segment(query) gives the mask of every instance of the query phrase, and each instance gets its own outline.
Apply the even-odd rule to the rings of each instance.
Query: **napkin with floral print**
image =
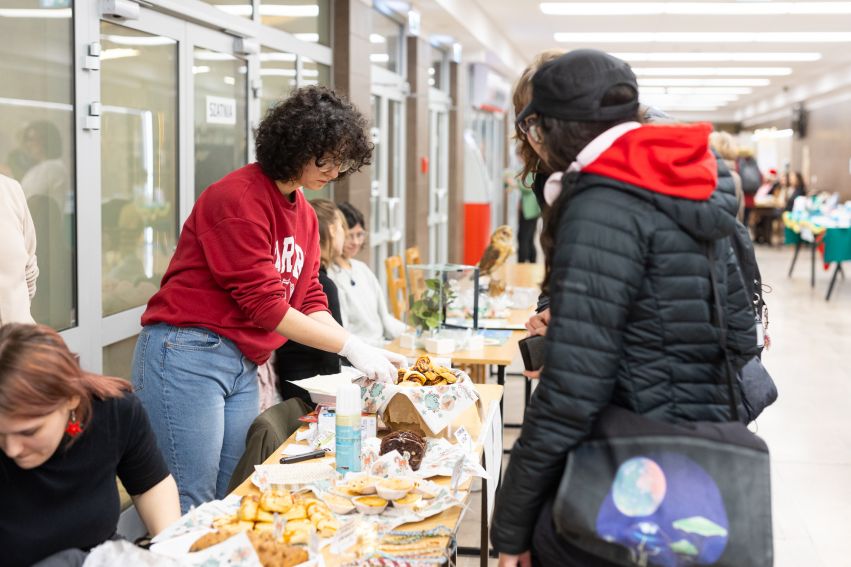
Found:
[[[406,387],[375,381],[363,377],[354,382],[361,386],[363,408],[365,412],[383,414],[392,399],[397,395],[407,397],[431,435],[437,435],[450,424],[461,413],[477,402],[478,395],[471,380],[467,374],[457,369],[450,370],[458,377],[458,382],[449,385],[414,387]]]

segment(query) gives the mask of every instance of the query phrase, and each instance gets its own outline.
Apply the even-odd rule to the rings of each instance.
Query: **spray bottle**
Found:
[[[344,384],[338,388],[336,403],[336,468],[338,473],[344,474],[348,472],[360,472],[361,468],[361,388],[355,384]]]

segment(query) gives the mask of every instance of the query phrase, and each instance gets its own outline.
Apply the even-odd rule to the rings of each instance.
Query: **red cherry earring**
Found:
[[[78,421],[76,417],[75,410],[71,410],[70,418],[66,426],[65,431],[67,435],[73,438],[78,436],[82,432],[82,428]]]

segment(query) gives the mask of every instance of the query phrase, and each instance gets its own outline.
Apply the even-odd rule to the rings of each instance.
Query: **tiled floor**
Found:
[[[758,257],[765,284],[773,289],[765,297],[769,307],[772,348],[764,355],[764,362],[776,381],[780,394],[779,401],[758,420],[758,433],[768,442],[772,455],[773,505],[776,567],[851,567],[851,555],[846,548],[851,530],[851,280],[839,280],[830,303],[823,300],[831,273],[818,269],[815,290],[809,288],[809,258],[802,256],[791,280],[786,275],[791,257],[791,250],[758,248]],[[475,496],[458,535],[460,545],[479,546],[479,499]],[[508,378],[506,400],[522,400],[522,378]],[[515,422],[522,418],[520,403],[505,403],[506,421]],[[517,430],[506,429],[505,446],[510,447],[517,435]],[[469,567],[480,564],[478,558],[461,558],[459,565]]]

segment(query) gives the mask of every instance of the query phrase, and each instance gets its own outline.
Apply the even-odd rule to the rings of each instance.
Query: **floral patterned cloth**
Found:
[[[370,380],[364,377],[355,382],[361,386],[363,411],[371,413],[383,413],[394,396],[401,395],[409,399],[431,434],[436,435],[451,423],[455,418],[478,400],[478,395],[468,375],[457,369],[451,369],[458,378],[456,384],[410,388]]]

